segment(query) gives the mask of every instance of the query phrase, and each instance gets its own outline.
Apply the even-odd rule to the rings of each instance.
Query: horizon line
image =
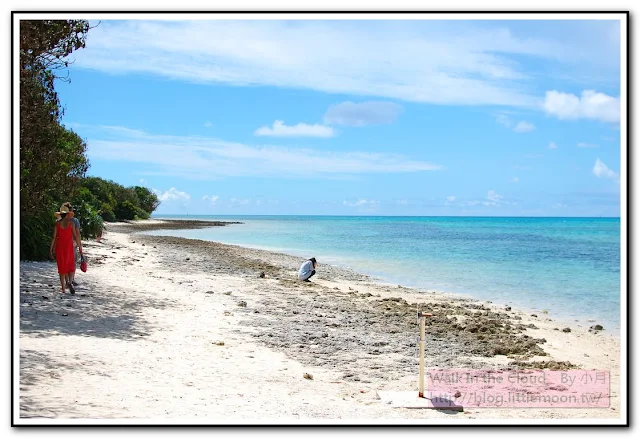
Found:
[[[201,213],[191,214],[186,213],[182,214],[173,213],[157,214],[152,213],[151,218],[165,216],[228,216],[232,217],[237,216],[254,216],[258,217],[271,216],[298,216],[321,217],[444,217],[467,218],[557,218],[562,219],[571,218],[597,219],[601,218],[614,219],[621,219],[621,216],[494,216],[449,215],[362,215],[326,214],[199,214]]]

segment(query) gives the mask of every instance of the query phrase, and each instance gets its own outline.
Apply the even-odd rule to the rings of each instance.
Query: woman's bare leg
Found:
[[[72,294],[75,294],[75,289],[72,283],[72,273],[68,273],[67,275],[66,273],[67,282],[67,286]]]
[[[66,278],[66,274],[59,274],[61,285],[61,293],[65,293],[65,288],[66,286],[65,282]]]

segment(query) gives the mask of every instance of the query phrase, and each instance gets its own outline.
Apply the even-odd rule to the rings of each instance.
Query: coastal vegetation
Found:
[[[55,219],[53,214],[64,201],[71,201],[80,222],[83,237],[94,237],[102,230],[104,221],[146,219],[157,207],[160,201],[153,192],[143,187],[125,187],[112,181],[106,181],[100,178],[85,176],[90,164],[86,155],[87,147],[86,141],[61,122],[64,111],[55,88],[56,82],[70,82],[68,69],[72,52],[84,48],[90,27],[87,20],[22,20],[20,24],[20,120],[20,259],[40,260],[48,258],[49,243]]]

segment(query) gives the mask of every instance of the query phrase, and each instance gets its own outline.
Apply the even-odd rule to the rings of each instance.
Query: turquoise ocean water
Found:
[[[244,224],[194,230],[163,230],[150,233],[201,239],[284,252],[306,258],[315,256],[319,262],[350,267],[360,272],[376,276],[386,282],[459,294],[499,304],[509,304],[524,310],[548,311],[551,318],[573,325],[593,325],[588,320],[596,320],[611,334],[619,335],[620,323],[621,243],[619,218],[498,218],[476,217],[372,217],[300,216],[165,216],[156,217],[213,220],[240,221]]]

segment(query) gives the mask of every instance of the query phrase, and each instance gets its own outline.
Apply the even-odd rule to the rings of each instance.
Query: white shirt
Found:
[[[306,260],[301,266],[299,270],[298,277],[301,280],[308,278],[309,274],[313,269],[313,262],[310,260]]]

